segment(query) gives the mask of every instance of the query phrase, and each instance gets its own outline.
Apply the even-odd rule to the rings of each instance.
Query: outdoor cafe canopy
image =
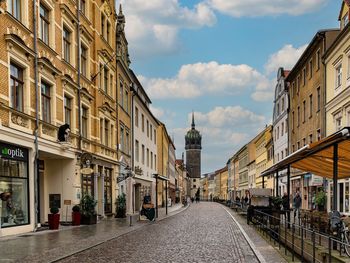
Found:
[[[285,158],[268,169],[262,172],[261,176],[266,176],[282,170],[288,167],[294,168],[330,179],[339,179],[350,178],[350,127],[346,127],[341,130],[319,141],[307,145]]]

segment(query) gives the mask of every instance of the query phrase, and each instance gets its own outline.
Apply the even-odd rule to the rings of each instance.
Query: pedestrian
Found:
[[[293,200],[294,206],[294,220],[297,215],[299,219],[300,217],[300,208],[302,203],[302,199],[300,195],[299,191],[297,191],[295,196]]]
[[[290,209],[289,204],[288,195],[285,191],[284,194],[282,197],[282,207],[284,212],[285,220],[287,219],[286,216],[289,211],[289,207]]]

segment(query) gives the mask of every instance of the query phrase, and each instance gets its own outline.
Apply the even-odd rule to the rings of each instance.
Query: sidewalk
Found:
[[[68,226],[60,226],[60,230],[49,230],[38,232],[32,232],[25,234],[0,238],[0,262],[53,262],[70,255],[95,246],[136,230],[144,226],[155,223],[158,221],[179,213],[187,208],[177,204],[168,208],[168,216],[165,215],[165,208],[160,208],[158,212],[158,218],[156,222],[142,221],[132,222],[132,226],[130,226],[129,218],[123,219],[110,218],[99,221],[96,225]]]

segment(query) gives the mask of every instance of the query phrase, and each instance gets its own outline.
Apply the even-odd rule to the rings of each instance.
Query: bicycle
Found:
[[[341,218],[340,213],[336,211],[332,211],[331,213],[330,222],[330,226],[332,231],[333,229],[333,234],[336,234],[340,241],[340,251],[342,252],[344,251],[349,258],[350,256],[350,239],[349,235],[350,235],[349,229]]]

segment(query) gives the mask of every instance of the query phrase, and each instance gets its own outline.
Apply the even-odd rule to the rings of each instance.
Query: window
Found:
[[[297,149],[300,149],[300,142],[298,140],[297,145]]]
[[[146,158],[147,162],[146,164],[148,168],[149,166],[149,150],[147,147],[147,151],[145,152],[147,152],[146,156],[147,160]]]
[[[309,117],[311,118],[312,117],[313,107],[313,98],[312,93],[309,97]]]
[[[320,87],[318,87],[317,90],[317,111],[320,111],[321,101],[321,96]]]
[[[150,164],[152,170],[153,168],[153,154],[151,151],[150,156],[151,157]]]
[[[49,123],[51,122],[51,110],[50,106],[51,101],[50,92],[50,85],[42,81],[41,84],[41,96],[42,116],[42,120]]]
[[[70,63],[70,57],[71,39],[71,33],[67,28],[63,27],[63,57],[66,62]]]
[[[88,132],[88,110],[87,108],[83,106],[82,109],[82,130],[81,132],[83,137],[86,138],[87,138]]]
[[[64,111],[65,119],[65,123],[70,125],[71,128],[72,120],[71,122],[72,116],[71,118],[72,110],[72,99],[65,95],[64,98]]]
[[[107,29],[106,35],[106,39],[109,44],[110,42],[111,29],[111,25],[107,20],[107,26],[106,31]]]
[[[126,153],[129,154],[130,153],[129,140],[129,133],[130,132],[126,131],[125,146]]]
[[[113,92],[113,76],[114,75],[110,74],[110,80],[109,78],[110,86],[110,95],[113,96],[114,95]]]
[[[341,86],[342,76],[342,64],[341,64],[337,66],[336,69],[336,89],[340,87]]]
[[[10,80],[11,96],[11,100],[12,108],[13,108],[19,111],[23,111],[23,88],[24,84],[23,79],[23,69],[16,65],[11,62],[10,67]]]
[[[307,145],[306,144],[306,140],[307,139],[303,138],[303,146]]]
[[[149,137],[149,122],[147,119],[146,123],[147,135],[147,137]]]
[[[300,86],[301,82],[300,77],[299,75],[297,78],[297,94],[299,94],[300,90]]]
[[[292,98],[294,98],[295,92],[295,82],[292,83],[292,88],[291,92]]]
[[[136,162],[139,162],[139,142],[137,139],[135,142],[135,158]]]
[[[150,124],[150,139],[152,142],[153,135],[152,137],[152,133],[153,127],[152,129],[152,124]]]
[[[49,17],[49,11],[46,7],[41,4],[40,5],[40,37],[43,42],[48,45],[49,43],[49,24],[50,26]]]
[[[21,20],[21,0],[9,0],[8,3],[8,12],[18,20]]]
[[[318,50],[316,55],[317,57],[317,70],[321,69],[320,68],[321,60],[321,55],[320,50]]]
[[[277,116],[281,115],[280,114],[280,106],[278,102],[277,104]]]
[[[284,130],[284,122],[282,122],[281,129],[281,138],[283,136]]]
[[[122,125],[120,128],[120,140],[121,150],[124,151],[125,151],[125,145],[124,132],[124,128]]]
[[[288,120],[286,120],[285,123],[285,133],[288,133]]]
[[[105,16],[102,12],[101,15],[101,36],[105,38]]]
[[[306,82],[306,68],[303,68],[303,86],[305,86]]]
[[[277,127],[277,139],[279,139],[279,127]]]
[[[129,110],[129,104],[128,106],[129,98],[128,94],[129,96],[129,94],[127,90],[125,88],[125,99],[124,97],[125,101],[124,104],[124,109],[127,113]]]
[[[154,154],[154,168],[157,169],[157,165],[156,167],[157,164],[156,159],[156,154]]]
[[[313,75],[313,63],[312,58],[309,62],[309,78],[311,79]]]
[[[304,99],[303,104],[303,123],[305,123],[306,117],[306,102]]]
[[[298,105],[297,112],[297,127],[299,127],[300,123],[300,108]]]
[[[86,78],[87,76],[87,63],[88,59],[87,61],[88,54],[87,54],[88,52],[86,47],[82,45],[81,46],[81,70],[82,76],[83,74]]]
[[[144,132],[144,116],[145,115],[141,114],[141,117],[142,121],[141,119],[142,123],[142,132]]]
[[[342,126],[342,117],[339,113],[338,116],[337,115],[335,121],[336,131],[337,131],[341,130]]]
[[[294,110],[292,113],[292,128],[291,126],[293,132],[294,130],[295,117]]]
[[[111,147],[115,148],[114,147],[115,145],[114,138],[114,127],[115,126],[111,125],[110,132],[110,143]]]
[[[313,141],[313,135],[311,133],[309,136],[309,143],[311,144]]]
[[[142,145],[142,149],[141,156],[142,164],[145,164],[145,147],[146,146]]]
[[[103,130],[104,120],[102,119],[100,119],[100,141],[102,145],[103,143]]]
[[[104,127],[105,135],[104,133],[105,141],[105,145],[108,146],[109,144],[109,121],[105,119],[104,123]]]
[[[321,138],[321,131],[319,128],[317,131],[317,140],[318,142]]]
[[[123,109],[124,105],[124,97],[123,99],[124,95],[124,86],[122,78],[119,83],[120,85],[119,96],[120,94],[120,103]]]
[[[104,89],[105,93],[109,94],[108,93],[108,81],[109,71],[107,67],[105,65],[104,70]]]
[[[135,107],[135,126],[138,127],[139,119],[138,118],[139,114],[138,109],[139,108]]]
[[[85,16],[86,12],[86,1],[84,0],[80,0],[80,7],[81,11]]]
[[[156,129],[154,129],[154,144],[156,144]]]
[[[281,102],[282,100],[281,105],[281,112],[283,112],[285,107],[285,101],[283,97],[282,99]]]
[[[344,17],[342,19],[342,24],[343,28],[347,25],[349,21],[349,16],[347,12]]]

